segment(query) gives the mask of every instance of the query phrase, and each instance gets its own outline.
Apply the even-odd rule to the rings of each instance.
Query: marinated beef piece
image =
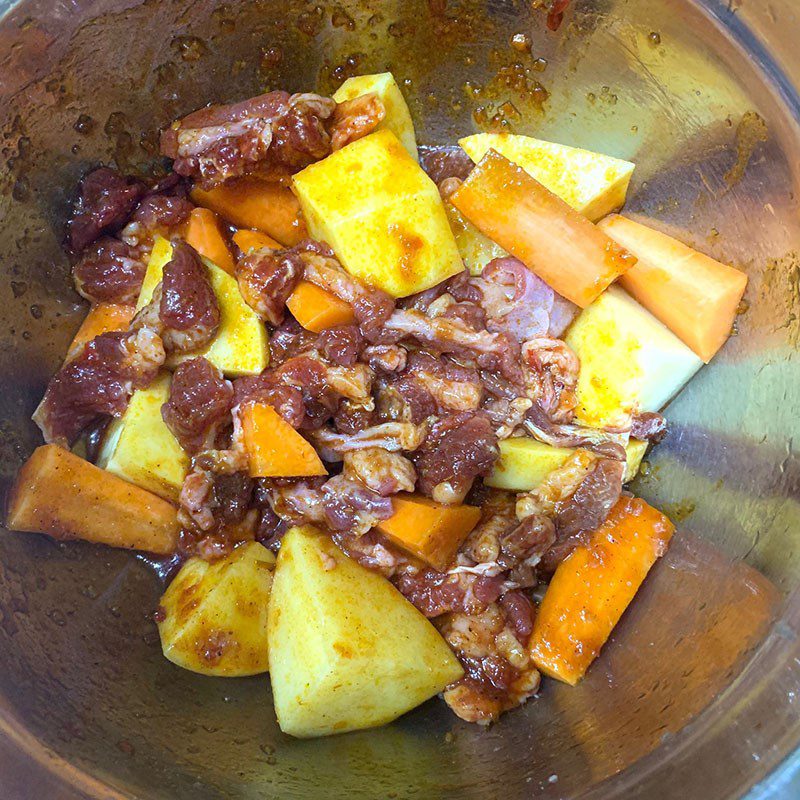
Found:
[[[333,423],[335,430],[342,434],[356,434],[376,424],[376,412],[373,400],[366,403],[344,399],[340,402],[333,419]]]
[[[521,343],[536,337],[560,337],[578,312],[578,307],[558,294],[516,258],[508,257],[491,261],[483,270],[480,278],[472,278],[471,285],[480,291],[480,304],[486,315],[488,330],[503,332]]]
[[[384,333],[382,326],[394,311],[395,301],[388,294],[379,289],[367,286],[346,272],[333,255],[332,251],[319,243],[305,242],[298,246],[305,246],[304,260],[306,264],[305,278],[311,282],[335,295],[353,307],[353,311],[362,333],[369,341],[383,341],[382,337]]]
[[[301,280],[304,270],[304,263],[296,248],[274,251],[266,247],[244,255],[237,263],[235,272],[240,292],[244,300],[265,322],[278,327],[283,321],[286,311],[286,302]]]
[[[135,332],[114,332],[101,334],[88,343],[81,354],[60,369],[51,380],[44,397],[34,415],[34,420],[41,429],[46,442],[70,446],[87,426],[106,416],[121,416],[134,389],[145,387],[154,379],[165,358],[163,346],[159,337],[148,329]]]
[[[265,499],[263,504],[259,503],[260,509],[260,515],[258,525],[255,536],[255,540],[274,552],[278,551],[280,547],[280,543],[285,533],[289,528],[289,524],[276,515]],[[257,498],[259,493],[259,489],[257,487],[256,492]]]
[[[503,578],[499,575],[484,575],[477,572],[451,570],[445,574],[429,567],[418,566],[399,570],[392,580],[400,592],[426,617],[432,618],[456,611],[469,614],[479,613],[498,599],[502,592]]]
[[[382,535],[374,529],[362,535],[356,535],[347,531],[333,531],[332,537],[337,546],[348,556],[366,568],[380,573],[389,579],[403,566],[407,563],[406,557],[389,543]]]
[[[318,335],[305,329],[291,316],[287,316],[284,320],[271,334],[270,341],[271,362],[273,367],[277,367],[289,359],[313,349]]]
[[[79,260],[72,269],[76,291],[92,303],[113,303],[126,304],[134,303],[139,294],[146,269],[144,263],[138,259],[135,252],[125,243],[112,237],[104,236],[95,241],[84,250]]]
[[[330,135],[325,127],[337,106],[333,100],[312,94],[290,94],[280,91],[274,91],[242,102],[228,105],[212,105],[191,113],[163,132],[161,138],[161,152],[174,160],[173,168],[176,173],[197,179],[207,189],[234,177],[255,174],[273,177],[294,172],[328,155],[331,149]]]
[[[358,480],[371,490],[382,496],[386,497],[402,492],[414,492],[416,480],[416,471],[411,461],[398,452],[392,452],[380,447],[369,447],[343,453],[343,474]]]
[[[654,444],[658,443],[663,439],[667,432],[667,422],[664,416],[656,412],[641,412],[633,415],[630,435],[634,438],[648,441]]]
[[[398,341],[402,339],[411,340],[423,347],[437,353],[448,354],[471,361],[478,367],[489,371],[496,372],[511,382],[521,383],[522,379],[518,344],[505,334],[474,330],[459,319],[450,319],[443,317],[432,318],[419,311],[398,309],[384,322],[385,331],[396,336]]]
[[[100,167],[88,173],[81,181],[78,196],[67,224],[67,240],[70,251],[75,254],[80,253],[103,233],[113,233],[123,226],[146,190],[144,183],[130,176],[124,176],[109,167]]]
[[[562,340],[546,337],[528,339],[522,346],[522,355],[527,393],[530,398],[544,413],[550,422],[557,424],[567,424],[572,422],[577,401],[576,391],[580,367],[579,358]]]
[[[327,329],[319,334],[316,344],[316,349],[332,364],[348,367],[353,366],[358,360],[362,344],[362,338],[358,328],[354,324]]]
[[[475,165],[465,151],[459,145],[431,146],[419,146],[420,165],[438,187],[447,178],[457,178],[464,181]]]
[[[310,433],[309,437],[326,460],[333,462],[341,459],[344,453],[371,448],[381,448],[389,452],[413,451],[420,447],[425,438],[426,427],[403,422],[387,422],[363,429],[353,434],[338,433],[325,427]]]
[[[415,351],[409,354],[408,363],[403,375],[406,380],[417,384],[433,399],[438,413],[460,412],[479,409],[482,400],[483,390],[478,372],[472,368],[462,366],[445,356],[438,358],[426,352]]]
[[[465,676],[444,691],[444,700],[458,716],[466,721],[487,724],[498,718],[500,714],[523,703],[539,689],[540,677],[527,652],[525,644],[518,636],[523,635],[530,623],[523,619],[522,603],[528,601],[522,594],[515,593],[514,599],[499,603],[493,603],[483,612],[476,614],[451,613],[436,622],[439,630],[457,654],[465,670]]]
[[[157,234],[169,239],[175,229],[187,221],[194,207],[192,203],[181,194],[163,194],[151,193],[142,200],[119,235],[121,239],[143,256],[148,255]]]
[[[347,531],[355,535],[362,535],[371,529],[380,521],[389,518],[394,513],[391,498],[382,496],[366,486],[360,481],[342,473],[329,479],[322,487],[323,501],[326,523],[334,531]]]
[[[204,358],[198,357],[180,364],[173,374],[168,402],[163,405],[161,412],[165,423],[184,449],[191,454],[212,447],[220,424],[230,423],[230,412],[233,404],[234,392],[232,384],[224,378],[220,371]]]
[[[488,417],[482,411],[455,414],[435,421],[425,441],[412,457],[418,472],[418,490],[438,502],[447,503],[461,503],[475,478],[487,475],[492,468],[498,455],[497,440]]]
[[[368,93],[336,105],[330,124],[331,144],[331,150],[336,151],[374,131],[385,117],[386,111],[382,102],[376,93]]]
[[[194,351],[210,343],[216,335],[220,324],[220,308],[206,269],[196,251],[184,241],[176,240],[173,244],[171,260],[164,266],[162,280],[154,292],[150,303],[141,310],[134,319],[132,325],[134,329],[149,328],[160,334],[167,352],[189,352]]]
[[[287,422],[296,429],[302,426],[306,416],[306,408],[302,392],[296,387],[280,383],[269,370],[258,376],[250,376],[237,379],[234,383],[235,398],[234,405],[238,406],[248,402],[267,403]]]

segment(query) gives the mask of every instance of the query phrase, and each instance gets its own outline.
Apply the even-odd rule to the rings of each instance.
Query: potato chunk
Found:
[[[627,161],[577,148],[524,136],[504,133],[482,133],[463,138],[459,143],[476,164],[492,149],[519,166],[580,213],[595,222],[624,204],[628,187],[635,165]]]
[[[403,297],[429,288],[464,269],[437,187],[389,130],[379,130],[350,144],[294,176],[294,188],[299,198],[311,236],[330,245],[346,269],[356,277],[397,297]]]
[[[168,361],[168,366],[173,368],[183,361],[202,355],[228,377],[237,377],[260,374],[269,364],[268,334],[264,325],[255,313],[243,300],[235,277],[205,260],[212,287],[217,297],[221,314],[220,328],[214,340],[207,346],[195,352],[173,356]],[[149,302],[157,285],[161,280],[164,267],[170,260],[172,251],[171,243],[158,236],[153,248],[136,308],[140,309]]]
[[[401,91],[393,76],[390,72],[352,77],[346,80],[332,97],[339,104],[370,93],[376,94],[383,104],[385,111],[385,117],[378,127],[378,130],[386,129],[392,132],[414,159],[418,161],[418,155],[414,127],[408,107]]]
[[[47,445],[37,448],[18,474],[9,497],[6,525],[8,529],[45,533],[57,539],[79,539],[121,548],[130,548],[164,555],[171,554],[177,548],[179,527],[176,508],[161,498],[113,475],[55,445]]]
[[[535,488],[553,471],[561,466],[574,453],[574,449],[555,447],[528,437],[513,437],[499,442],[500,454],[491,473],[484,481],[488,486],[513,491],[530,491]],[[648,442],[630,438],[626,448],[627,457],[624,483],[633,480],[639,470]]]
[[[208,675],[234,677],[258,674],[268,670],[267,616],[275,562],[273,554],[259,543],[247,542],[237,547],[225,558],[212,562],[193,557],[185,563],[164,594],[160,602],[162,618],[158,624],[163,653],[168,660],[185,669]]]
[[[161,406],[169,400],[171,376],[167,373],[161,375],[147,388],[135,391],[123,415],[113,420],[106,432],[97,462],[98,466],[170,501],[177,502],[181,487],[189,467],[189,457],[164,422],[161,413]]]
[[[298,737],[321,736],[385,724],[430,698],[463,674],[460,663],[436,630],[383,576],[365,569],[344,555],[328,537],[308,527],[291,529],[283,539],[276,569],[269,615],[270,669],[276,713],[282,731]]]
[[[579,315],[568,331],[565,340],[580,358],[581,366],[577,390],[578,402],[576,417],[582,423],[594,427],[624,428],[635,411],[658,411],[683,387],[702,365],[703,361],[660,322],[619,287],[611,287]]]

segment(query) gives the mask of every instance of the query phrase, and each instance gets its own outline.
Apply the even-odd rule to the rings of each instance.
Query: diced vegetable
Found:
[[[587,545],[581,545],[558,566],[535,617],[534,628],[529,647],[534,662],[543,673],[572,685],[579,681],[595,658],[636,593],[653,564],[666,550],[675,528],[669,519],[639,498],[622,497],[612,510],[605,524],[593,533]]]
[[[619,215],[614,215],[600,222],[601,229],[636,256],[639,262],[619,280],[625,289],[708,363],[728,338],[748,280],[746,274],[694,250],[673,238]]]
[[[186,226],[185,239],[199,254],[229,274],[233,274],[234,268],[233,259],[229,247],[222,234],[217,216],[214,212],[206,208],[199,207],[192,210]]]
[[[395,544],[411,553],[440,571],[445,571],[452,563],[458,548],[480,519],[481,513],[479,508],[466,505],[444,505],[418,495],[398,495],[393,498],[394,515],[378,523],[378,530]]]
[[[364,568],[344,555],[328,537],[310,528],[293,528],[284,536],[278,558],[269,611],[269,662],[275,709],[281,729],[292,736],[305,737],[333,734],[385,724],[430,698],[464,674],[460,664],[437,630],[382,576]]]
[[[323,330],[341,325],[348,325],[353,323],[355,319],[352,307],[347,303],[329,292],[308,281],[302,279],[288,299],[286,304],[290,312],[304,328],[313,332],[319,332]]]
[[[113,420],[106,432],[97,462],[98,466],[170,501],[177,502],[180,490],[189,468],[189,457],[163,421],[160,407],[169,400],[171,377],[168,373],[160,375],[149,387],[134,392],[123,415]]]
[[[87,343],[96,337],[104,333],[127,329],[133,317],[135,310],[132,305],[128,305],[105,303],[99,303],[91,308],[73,339],[68,350],[65,361],[69,362],[79,355]]]
[[[182,668],[208,675],[230,677],[254,675],[268,671],[268,648],[267,621],[275,558],[271,552],[257,542],[247,542],[237,547],[224,558],[211,562],[195,557],[185,563],[167,589],[160,601],[162,618],[158,623],[164,657]]]
[[[360,279],[399,298],[427,289],[464,269],[437,187],[389,130],[381,130],[360,139],[294,175],[294,188],[300,200],[311,236],[329,244],[347,270]]]
[[[463,138],[458,142],[475,163],[479,162],[491,148],[525,170],[530,175],[584,216],[595,222],[624,204],[629,183],[635,167],[633,163],[594,152],[524,136],[504,133],[482,133]]]
[[[179,527],[176,508],[158,496],[115,476],[55,445],[45,445],[37,448],[18,474],[9,498],[6,527],[11,530],[47,533],[57,539],[80,539],[122,548],[127,548],[167,555],[177,548]]]
[[[271,406],[261,403],[247,403],[239,408],[238,412],[249,463],[249,469],[251,477],[293,477],[326,475],[327,471],[312,445],[288,424]]]
[[[387,129],[394,134],[413,158],[418,161],[417,148],[414,127],[408,107],[400,89],[390,72],[352,77],[346,80],[332,97],[339,104],[369,93],[376,93],[385,108],[385,117],[377,129]]]
[[[233,238],[234,243],[238,246],[242,253],[246,254],[251,250],[265,247],[279,250],[284,247],[275,240],[263,232],[245,229],[241,229],[234,233]]]
[[[220,328],[216,337],[207,347],[195,352],[171,357],[167,366],[174,367],[183,361],[202,355],[228,377],[260,374],[269,364],[269,346],[266,328],[256,314],[243,300],[235,278],[219,268],[206,262],[212,286],[217,297],[221,314]],[[161,280],[164,267],[171,257],[172,245],[164,239],[158,236],[153,248],[137,306],[137,311],[149,302],[157,285]]]
[[[255,229],[266,233],[286,246],[294,246],[307,235],[297,199],[289,188],[277,182],[269,182],[257,178],[245,177],[228,181],[207,191],[196,186],[192,189],[191,198],[197,205],[210,209],[236,227]]]
[[[702,360],[660,322],[619,287],[611,287],[578,317],[568,331],[565,340],[578,356],[581,364],[577,390],[578,402],[576,413],[578,421],[593,427],[625,428],[634,411],[658,411],[681,389],[702,365]]]
[[[489,151],[460,187],[450,196],[450,202],[487,236],[518,258],[560,294],[583,308],[589,305],[618,277],[635,264],[635,259],[584,217],[522,169],[494,151]]]
[[[472,275],[479,275],[487,264],[494,259],[504,257],[508,255],[505,250],[482,233],[470,222],[450,203],[446,202],[445,207],[459,252],[464,263]]]
[[[574,452],[574,448],[563,448],[555,447],[528,437],[512,437],[499,442],[500,454],[490,475],[483,480],[485,484],[493,487],[517,492],[530,491],[535,488],[553,471],[561,466]],[[626,447],[627,458],[624,482],[629,482],[636,476],[648,444],[645,440],[630,439]]]

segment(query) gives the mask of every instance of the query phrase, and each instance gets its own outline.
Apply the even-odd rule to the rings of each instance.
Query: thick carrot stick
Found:
[[[231,275],[234,270],[234,264],[230,249],[220,229],[219,222],[216,214],[208,208],[199,207],[192,210],[186,226],[185,240],[200,254]]]
[[[278,242],[266,234],[260,231],[245,229],[241,229],[235,232],[232,239],[243,254],[247,254],[251,250],[266,247],[276,250],[280,250],[283,246]]]
[[[529,646],[534,663],[542,672],[572,685],[579,681],[595,658],[636,593],[653,564],[666,550],[675,528],[669,519],[640,499],[623,496],[613,508],[606,522],[592,534],[588,543],[579,547],[559,565],[537,613]]]
[[[47,533],[57,539],[77,539],[160,554],[170,554],[177,548],[179,527],[176,508],[161,498],[97,467],[55,444],[38,447],[18,474],[10,496],[6,525],[11,530]]]
[[[484,234],[518,258],[560,294],[584,308],[600,295],[615,279],[633,266],[635,259],[593,224],[522,169],[491,149],[460,187],[449,198],[453,205]]]
[[[397,496],[393,498],[394,515],[378,523],[378,529],[395,544],[411,553],[440,571],[446,570],[452,563],[461,544],[480,519],[481,511],[476,507],[464,505],[447,506],[417,495]]]
[[[255,178],[242,178],[233,180],[209,190],[194,187],[190,196],[196,204],[212,210],[236,227],[256,229],[265,233],[287,246],[292,246],[307,236],[306,227],[301,215],[299,202],[289,188],[275,182],[269,182]]]
[[[302,280],[288,299],[286,304],[291,313],[304,328],[313,332],[319,332],[323,330],[341,325],[352,324],[355,319],[353,309],[349,304],[327,291],[306,280]]]
[[[619,279],[625,289],[708,363],[729,337],[738,307],[749,279],[744,273],[694,250],[676,239],[619,215],[613,215],[598,223],[601,229],[638,258],[637,264]]]
[[[69,347],[65,361],[69,362],[79,355],[87,343],[103,333],[122,330],[128,327],[135,313],[135,306],[107,303],[98,303],[91,308],[73,339]]]

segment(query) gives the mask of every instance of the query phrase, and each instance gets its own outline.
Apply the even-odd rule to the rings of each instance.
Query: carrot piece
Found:
[[[495,151],[490,150],[460,187],[449,198],[453,205],[488,237],[518,258],[559,293],[584,309],[619,276],[624,273],[635,263],[635,259],[593,224],[522,169]]]
[[[680,338],[707,364],[729,337],[737,310],[748,281],[746,274],[694,250],[676,239],[619,215],[612,215],[598,223],[601,229],[638,258],[638,263],[619,280],[626,290]]]
[[[278,183],[265,181],[257,178],[245,177],[229,181],[210,190],[204,190],[197,186],[192,189],[191,198],[196,204],[212,210],[226,220],[237,227],[255,229],[266,233],[286,246],[292,246],[307,236],[306,227],[301,215],[299,202],[289,188]]]
[[[131,305],[104,303],[98,303],[91,308],[70,344],[66,357],[64,362],[70,362],[80,354],[87,343],[103,333],[123,330],[128,327],[135,313],[135,307]]]
[[[47,533],[57,539],[80,539],[121,548],[128,548],[167,555],[177,548],[179,528],[176,508],[161,498],[102,469],[55,445],[45,445],[37,448],[18,474],[10,495],[6,525],[11,530]]]
[[[312,445],[296,431],[269,405],[262,403],[247,403],[239,409],[239,418],[241,422],[245,449],[248,455],[250,476],[255,477],[294,477],[327,475],[327,471]]]
[[[558,566],[537,613],[529,646],[534,663],[545,674],[573,685],[579,681],[599,652],[656,560],[664,554],[675,528],[668,518],[639,498],[622,497],[615,505],[605,523],[593,533],[587,545],[581,545]]]
[[[247,254],[250,250],[262,248],[266,247],[271,249],[280,250],[283,246],[275,240],[263,232],[246,229],[239,229],[233,236],[233,240],[243,254]]]
[[[305,329],[316,332],[341,325],[352,324],[355,320],[353,309],[349,304],[327,291],[306,280],[301,281],[287,300],[286,304],[292,314]]]
[[[196,251],[229,274],[233,274],[234,264],[230,249],[221,232],[217,215],[208,208],[199,207],[192,210],[186,226],[185,239]]]
[[[453,561],[461,544],[480,519],[481,511],[476,507],[465,505],[450,506],[437,503],[423,496],[407,495],[393,498],[394,515],[378,523],[378,528],[390,541],[424,561],[440,571],[445,571]]]

